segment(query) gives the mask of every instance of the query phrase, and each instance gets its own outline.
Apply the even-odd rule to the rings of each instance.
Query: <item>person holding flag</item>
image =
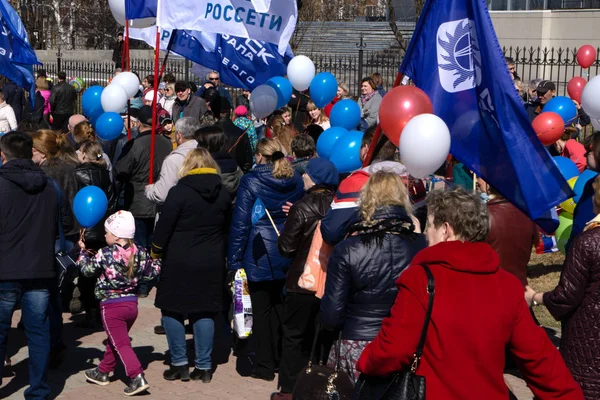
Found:
[[[243,268],[247,274],[254,318],[253,327],[256,344],[256,367],[251,376],[257,379],[273,381],[281,350],[281,336],[283,309],[283,290],[290,261],[278,252],[277,241],[287,216],[281,209],[288,202],[295,202],[304,195],[304,186],[302,178],[292,167],[284,155],[281,144],[276,139],[262,139],[257,143],[256,160],[257,165],[241,179],[234,211],[228,247],[228,270],[233,271]]]

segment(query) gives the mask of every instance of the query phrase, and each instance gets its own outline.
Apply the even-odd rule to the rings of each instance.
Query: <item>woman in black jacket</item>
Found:
[[[336,246],[329,260],[325,290],[321,305],[321,321],[328,328],[342,327],[341,359],[342,367],[354,378],[358,377],[355,366],[364,348],[377,336],[384,318],[388,316],[397,294],[395,282],[400,274],[409,264],[415,254],[426,246],[425,239],[422,234],[418,232],[416,219],[410,214],[411,206],[407,190],[398,174],[385,171],[380,171],[371,176],[361,191],[359,204],[362,221],[351,227],[348,237]],[[330,354],[329,362],[332,366],[335,357],[333,350]]]
[[[102,156],[102,146],[96,141],[88,140],[81,143],[77,153],[80,164],[75,167],[75,174],[78,186],[81,188],[88,186],[96,186],[103,190],[109,201],[108,209],[104,218],[94,226],[84,230],[84,239],[87,249],[96,250],[106,246],[104,223],[105,219],[113,212],[114,208],[115,199],[113,186],[107,166]],[[90,278],[80,275],[78,279],[78,286],[80,293],[80,300],[86,313],[86,320],[81,326],[86,327],[95,328],[99,320],[99,303],[95,296],[94,291],[97,279],[94,277]]]
[[[304,197],[292,206],[278,241],[278,249],[281,254],[292,259],[291,265],[286,277],[286,289],[287,293],[284,304],[283,323],[282,355],[280,363],[279,381],[280,393],[275,394],[271,399],[291,399],[296,380],[302,368],[306,366],[310,356],[309,352],[315,333],[315,322],[320,306],[320,299],[315,296],[315,292],[301,288],[298,284],[299,279],[303,272],[315,233],[318,224],[329,209],[337,186],[339,182],[339,174],[334,164],[329,160],[322,158],[314,158],[307,163],[306,170],[303,176],[304,188],[307,192]]]
[[[215,327],[214,318],[223,308],[222,298],[225,278],[226,234],[229,227],[232,206],[230,197],[218,174],[218,166],[205,148],[193,149],[187,156],[179,173],[180,180],[170,191],[161,211],[161,216],[156,227],[152,249],[153,255],[164,257],[155,303],[162,313],[162,325],[165,329],[171,358],[171,366],[162,376],[167,380],[201,380],[206,383],[212,380],[211,357]],[[195,370],[189,374],[184,323],[186,317],[193,327],[195,351]]]

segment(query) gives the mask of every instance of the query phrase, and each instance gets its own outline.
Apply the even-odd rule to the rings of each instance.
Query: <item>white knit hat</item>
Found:
[[[135,234],[135,221],[133,216],[130,212],[126,211],[118,211],[107,218],[104,225],[105,229],[116,237],[126,239],[133,239]]]

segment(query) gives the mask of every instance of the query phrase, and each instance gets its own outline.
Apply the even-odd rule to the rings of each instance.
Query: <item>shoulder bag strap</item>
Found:
[[[435,286],[435,281],[432,272],[426,264],[421,264],[426,273],[428,278],[427,292],[428,294],[428,305],[421,334],[416,350],[414,354],[414,359],[413,363],[411,367],[411,372],[415,373],[419,365],[428,331],[428,327],[431,319],[431,315],[433,307],[434,302]]]
[[[57,222],[59,234],[59,251],[64,252],[66,248],[66,243],[62,221],[61,204],[61,190],[55,180],[48,178],[52,183],[56,191],[58,203],[57,204],[58,215],[57,218]]]

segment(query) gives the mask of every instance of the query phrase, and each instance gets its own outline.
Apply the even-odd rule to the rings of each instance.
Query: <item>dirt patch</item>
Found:
[[[537,292],[546,292],[554,289],[559,282],[560,276],[565,258],[560,252],[544,254],[536,254],[533,252],[528,268],[528,281],[530,286]],[[560,323],[552,317],[544,306],[534,307],[534,312],[541,325],[560,329]]]

